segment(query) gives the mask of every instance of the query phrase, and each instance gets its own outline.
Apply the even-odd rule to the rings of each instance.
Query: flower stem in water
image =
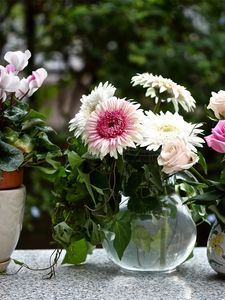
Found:
[[[160,265],[162,266],[166,264],[166,255],[167,235],[167,224],[168,226],[167,220],[167,216],[165,215],[163,215],[162,225],[161,229],[160,246]]]

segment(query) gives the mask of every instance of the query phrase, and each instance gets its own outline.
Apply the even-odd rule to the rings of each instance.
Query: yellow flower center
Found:
[[[168,132],[172,132],[177,131],[177,127],[176,127],[172,125],[165,125],[167,124],[163,125],[159,128],[161,130],[159,131]]]

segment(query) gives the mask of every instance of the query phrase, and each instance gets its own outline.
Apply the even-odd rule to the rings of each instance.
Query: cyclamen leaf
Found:
[[[3,116],[4,114],[4,118],[8,119],[8,120],[13,122],[17,122],[19,121],[27,115],[27,111],[22,108],[14,106],[12,107],[11,107],[5,110]]]
[[[37,119],[46,120],[46,119],[45,115],[32,109],[30,109],[30,110],[26,117],[26,120]]]
[[[19,167],[22,163],[24,161],[24,157],[22,152],[18,149],[17,148],[2,141],[0,141],[0,149],[1,157],[0,166],[0,170],[5,171],[13,171],[19,168]]]
[[[34,126],[38,125],[42,125],[46,123],[41,119],[37,118],[33,118],[35,119],[28,120],[25,122],[22,128],[22,130],[26,130],[34,128]]]
[[[66,250],[66,254],[62,263],[62,264],[66,264],[66,263],[70,264],[74,264],[77,265],[85,261],[88,253],[88,246],[86,241],[84,240],[86,239],[82,239],[77,241],[76,240],[72,241],[72,242]]]

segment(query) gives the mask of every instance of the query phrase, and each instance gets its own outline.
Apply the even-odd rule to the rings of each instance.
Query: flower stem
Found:
[[[210,182],[206,179],[193,167],[192,166],[191,170],[202,182],[208,185],[210,185]]]
[[[168,226],[167,219],[167,215],[165,214],[163,214],[163,217],[161,229],[160,246],[160,265],[163,266],[166,264],[166,253],[167,237],[167,224]]]
[[[158,101],[154,108],[153,112],[156,114],[157,113],[159,113],[161,104],[161,98],[158,98]]]

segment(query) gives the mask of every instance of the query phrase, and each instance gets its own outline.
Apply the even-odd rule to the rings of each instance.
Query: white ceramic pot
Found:
[[[21,187],[13,189],[7,190],[0,190],[0,270],[1,272],[5,270],[10,260],[10,257],[17,244],[20,234],[22,227],[25,203],[26,193],[25,187],[21,185]]]
[[[225,229],[220,227],[222,226],[216,221],[212,228],[210,233],[209,236],[207,246],[207,255],[208,261],[210,265],[217,273],[225,275]]]

